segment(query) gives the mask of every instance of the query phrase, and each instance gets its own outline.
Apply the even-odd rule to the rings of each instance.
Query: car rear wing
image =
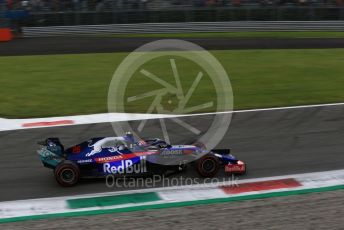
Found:
[[[48,146],[49,144],[62,145],[59,139],[59,138],[54,137],[50,137],[48,138],[43,141],[38,141],[37,144],[45,146]]]
[[[54,137],[50,137],[43,141],[38,141],[37,144],[43,146],[54,149],[55,147],[59,147],[62,153],[64,152],[64,147],[60,141],[59,138]]]

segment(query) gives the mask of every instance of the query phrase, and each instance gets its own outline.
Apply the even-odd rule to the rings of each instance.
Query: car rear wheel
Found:
[[[70,161],[64,161],[61,163],[56,167],[54,172],[56,181],[62,186],[67,187],[73,186],[78,182],[80,175],[80,171],[77,165],[74,163]]]
[[[218,172],[220,165],[218,158],[212,155],[208,154],[204,156],[197,160],[196,165],[196,169],[200,176],[205,177],[214,177]]]

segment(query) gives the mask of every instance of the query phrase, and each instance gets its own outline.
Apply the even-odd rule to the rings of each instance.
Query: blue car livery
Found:
[[[209,151],[202,146],[198,145],[171,145],[160,139],[156,138],[143,140],[134,138],[133,134],[126,134],[125,136],[115,137],[106,137],[94,138],[69,148],[65,149],[58,138],[48,138],[44,141],[39,143],[42,147],[38,152],[40,159],[44,166],[54,170],[55,178],[60,185],[65,186],[72,186],[76,184],[80,178],[91,177],[105,177],[108,175],[113,175],[117,177],[130,176],[142,176],[160,174],[165,174],[169,172],[174,172],[183,171],[187,165],[194,165],[200,176],[207,177],[214,177],[222,164],[226,172],[233,173],[246,173],[246,164],[230,154],[228,149],[213,150]]]

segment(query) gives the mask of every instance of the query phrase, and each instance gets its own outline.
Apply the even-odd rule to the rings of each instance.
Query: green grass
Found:
[[[107,112],[107,96],[109,84],[115,69],[128,53],[118,53],[114,54],[92,54],[0,57],[0,68],[1,72],[0,81],[1,88],[0,95],[0,117],[17,118],[98,113]],[[216,51],[212,52],[222,64],[229,74],[234,93],[234,108],[239,109],[336,102],[344,102],[344,49],[313,49],[299,50],[258,50]],[[198,71],[196,64],[176,59],[182,80],[184,89],[189,88]],[[166,81],[171,81],[172,73],[169,66],[168,58],[154,60],[143,67],[159,76],[163,76]],[[196,105],[211,98],[215,97],[214,88],[206,75],[204,80],[191,100],[190,104]],[[137,94],[160,87],[148,80],[142,80],[142,75],[135,73],[130,83],[130,90],[128,95]],[[147,108],[147,103],[140,103],[128,104],[127,112],[145,112]],[[167,95],[165,103],[176,96]],[[212,111],[213,107],[204,111]],[[173,102],[170,106],[174,106]]]
[[[299,31],[301,32],[293,31],[287,31],[285,32],[206,32],[184,33],[175,33],[141,34],[123,34],[101,35],[106,37],[135,38],[140,37],[147,38],[151,37],[152,38],[344,38],[344,32],[328,31],[329,32],[317,31]]]

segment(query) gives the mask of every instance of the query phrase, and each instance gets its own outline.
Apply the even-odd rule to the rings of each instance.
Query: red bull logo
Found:
[[[119,165],[112,165],[109,163],[107,163],[103,164],[103,169],[104,173],[109,174],[134,174],[145,173],[147,172],[146,157],[144,156],[140,156],[140,159],[138,163],[134,164],[132,160],[122,160]]]

